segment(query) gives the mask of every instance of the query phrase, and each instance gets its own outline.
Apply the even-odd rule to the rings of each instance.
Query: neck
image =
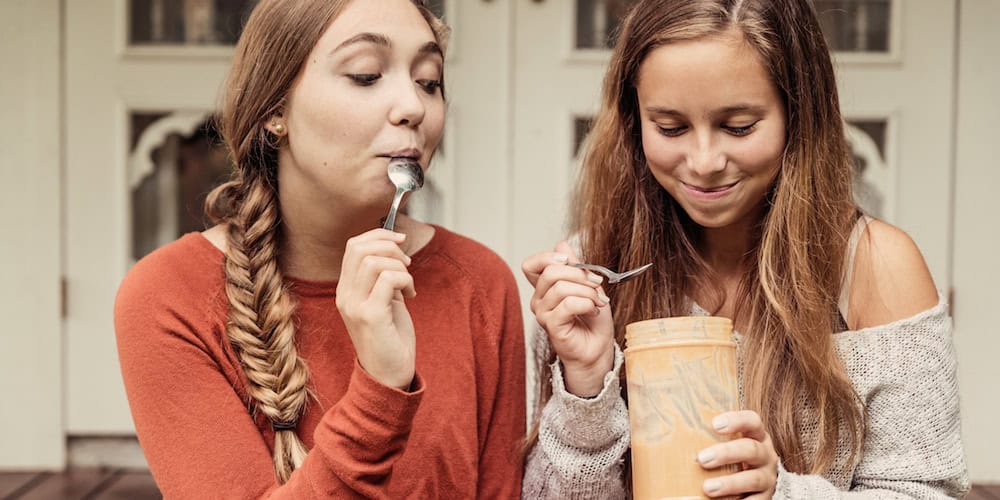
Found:
[[[379,219],[346,212],[334,212],[337,216],[320,217],[314,212],[306,212],[298,214],[291,208],[287,210],[283,207],[282,212],[283,238],[281,253],[281,263],[283,271],[288,276],[312,280],[323,281],[336,280],[340,276],[343,257],[348,239],[376,227]],[[368,221],[360,224],[356,221]]]
[[[701,254],[710,267],[724,279],[741,277],[743,272],[745,257],[752,249],[755,243],[754,227],[759,221],[763,214],[763,207],[754,210],[737,222],[721,228],[702,228],[702,234],[700,240]]]

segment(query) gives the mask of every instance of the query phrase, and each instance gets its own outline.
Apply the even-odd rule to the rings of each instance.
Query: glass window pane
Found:
[[[444,18],[446,10],[445,4],[445,0],[429,0],[426,2],[428,7],[438,18]]]
[[[164,134],[148,154],[153,166],[148,170],[130,164],[130,171],[136,178],[131,178],[132,228],[132,257],[137,260],[159,247],[189,232],[205,230],[207,221],[203,214],[204,201],[210,190],[228,179],[231,172],[230,162],[211,118],[197,124],[190,134],[171,132]],[[132,151],[136,148],[144,132],[171,118],[169,113],[137,113],[131,115]]]
[[[891,0],[813,0],[823,30],[831,50],[842,52],[889,52]]]
[[[586,137],[590,131],[593,125],[593,116],[576,116],[573,120],[574,137],[573,142],[573,157],[578,157],[581,152],[581,148]]]
[[[613,46],[614,42],[613,35],[631,6],[638,0],[577,0],[576,7],[576,34],[575,47],[579,49],[607,49]]]
[[[869,119],[865,120],[848,120],[846,126],[847,137],[851,149],[854,169],[853,188],[856,202],[869,214],[883,219],[886,215],[886,201],[890,186],[889,166],[886,160],[886,147],[888,123],[886,119]]]
[[[233,45],[238,38],[244,21],[258,0],[128,0],[128,40],[130,45]]]

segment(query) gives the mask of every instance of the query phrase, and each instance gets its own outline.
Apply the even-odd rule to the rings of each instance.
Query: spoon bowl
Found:
[[[403,196],[407,192],[416,191],[422,187],[424,182],[423,170],[417,162],[410,160],[394,160],[389,163],[387,171],[390,180],[396,188],[396,192],[388,214],[383,225],[383,229],[393,230],[399,205]]]

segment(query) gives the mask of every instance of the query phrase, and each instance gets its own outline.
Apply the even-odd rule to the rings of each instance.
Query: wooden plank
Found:
[[[974,486],[968,495],[963,499],[968,500],[995,500],[983,490]]]
[[[17,499],[20,500],[82,500],[95,491],[99,490],[105,482],[114,478],[114,470],[88,469],[77,470],[71,469],[59,474],[51,474]]]
[[[966,500],[1000,500],[1000,485],[990,484],[975,484],[967,497]]]
[[[148,472],[126,471],[120,474],[108,485],[106,489],[93,497],[94,500],[158,500],[163,498],[152,477]]]
[[[0,474],[0,498],[5,498],[24,487],[37,478],[38,480],[45,479],[42,474],[35,472],[4,472]]]

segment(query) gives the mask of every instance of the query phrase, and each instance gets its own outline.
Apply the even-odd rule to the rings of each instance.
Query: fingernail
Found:
[[[597,284],[601,284],[603,281],[603,277],[592,272],[588,272],[587,277],[587,279],[593,283]]]
[[[719,431],[723,431],[728,427],[729,423],[727,418],[719,416],[712,420],[712,424],[715,430]]]
[[[600,302],[602,302],[601,306],[606,305],[610,302],[610,298],[606,296],[607,295],[602,292],[598,292],[598,298]]]
[[[567,255],[558,253],[554,255],[553,254],[552,260],[556,263],[565,264],[568,262],[569,258]]]
[[[707,464],[715,459],[715,454],[711,449],[707,449],[700,452],[697,457],[697,461],[702,464]]]
[[[712,479],[705,481],[704,486],[705,491],[711,493],[717,491],[721,488],[721,482],[715,479]]]

